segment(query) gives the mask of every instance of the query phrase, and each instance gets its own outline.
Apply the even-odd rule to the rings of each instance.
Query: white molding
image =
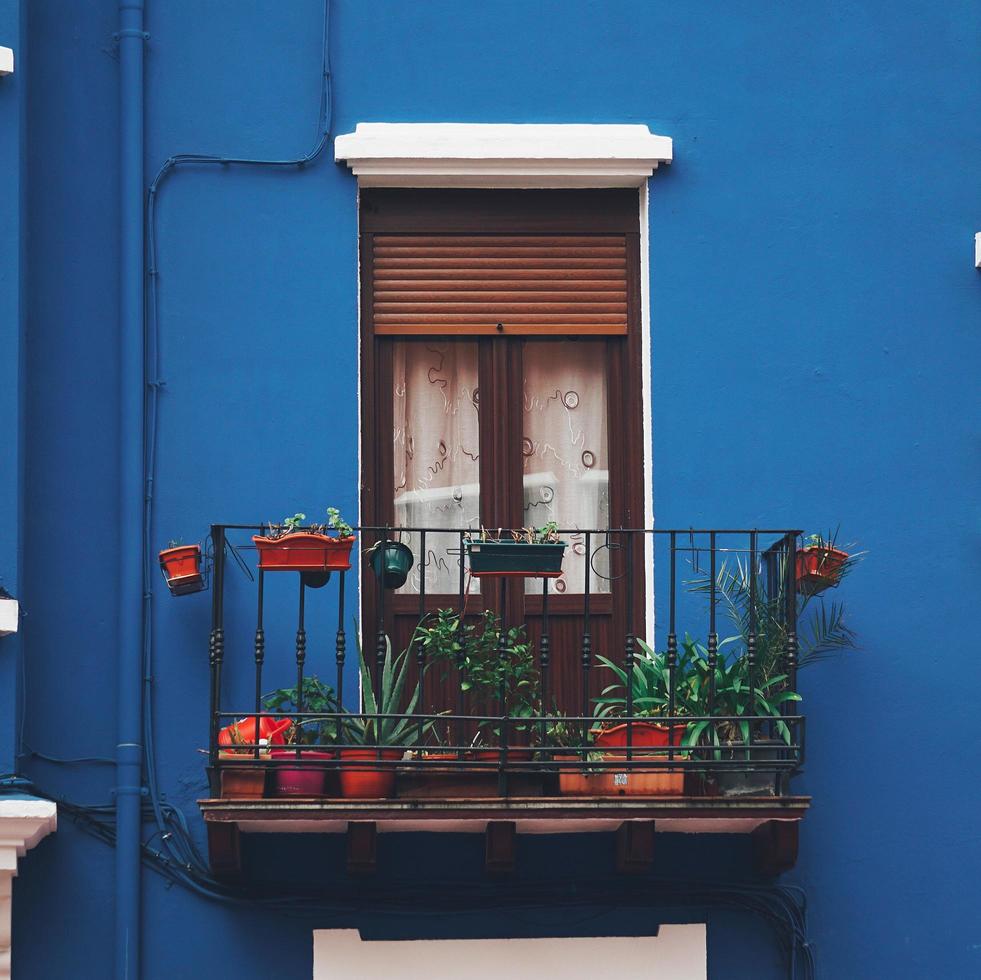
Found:
[[[464,976],[475,980],[485,980],[505,976],[512,980],[527,980],[544,976],[560,976],[569,980],[589,980],[613,971],[624,976],[671,978],[675,980],[704,980],[707,976],[707,932],[705,923],[662,924],[654,936],[583,936],[556,938],[364,940],[356,929],[313,930],[313,980],[344,977],[354,980],[392,975],[408,980],[440,980]]]
[[[981,269],[981,232],[975,233],[975,267]]]
[[[12,922],[12,880],[17,874],[18,859],[56,828],[57,812],[55,804],[47,799],[0,799],[0,980],[9,980],[11,974]]]
[[[641,186],[660,164],[672,161],[672,139],[654,134],[643,124],[478,124],[449,123],[358,123],[354,132],[337,136],[335,143],[335,160],[346,161],[362,186],[577,188],[598,187]]]
[[[12,634],[18,632],[19,620],[19,604],[17,600],[10,598],[6,599],[0,599],[0,637]]]
[[[14,53],[11,48],[0,46],[0,77],[14,73]]]

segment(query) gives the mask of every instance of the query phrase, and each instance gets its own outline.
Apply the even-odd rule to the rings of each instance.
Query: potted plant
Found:
[[[838,585],[846,571],[850,557],[848,552],[835,546],[837,531],[826,539],[819,534],[812,534],[806,538],[804,546],[797,550],[795,572],[798,591],[805,596],[813,596]]]
[[[791,741],[790,729],[781,716],[781,706],[789,701],[801,701],[800,695],[788,688],[786,674],[758,675],[754,680],[752,702],[749,697],[750,685],[748,659],[742,650],[733,656],[719,655],[714,673],[715,681],[713,691],[706,647],[695,643],[689,706],[693,714],[702,718],[690,725],[683,743],[696,750],[696,757],[725,764],[706,770],[703,790],[727,796],[777,794],[778,769],[765,766],[779,759],[786,745]],[[734,636],[721,641],[720,651],[731,643],[739,643],[742,637]],[[712,715],[740,719],[714,721]],[[777,733],[777,738],[769,736],[770,728]],[[740,716],[752,716],[754,720],[741,720]],[[756,763],[764,763],[761,769],[752,768]]]
[[[587,731],[585,742],[580,725],[569,721],[560,713],[555,711],[545,730],[544,745],[539,752],[544,761],[558,764],[558,790],[561,795],[590,796],[604,795],[600,771],[590,767],[588,763],[602,760],[602,754],[591,748],[591,733]]]
[[[530,644],[527,640],[524,625],[508,628],[506,640],[506,656],[501,657],[500,644],[502,626],[499,615],[487,609],[473,623],[466,623],[459,614],[450,609],[440,609],[418,624],[412,642],[424,646],[427,665],[443,664],[446,668],[461,665],[459,680],[461,691],[472,699],[476,715],[502,715],[505,706],[508,714],[508,746],[505,751],[506,761],[531,761],[533,754],[530,745],[533,723],[529,720],[537,714],[539,694],[539,678]],[[474,761],[495,762],[500,760],[500,722],[487,718],[479,722],[469,755]]]
[[[495,534],[482,529],[478,538],[467,538],[465,542],[471,573],[476,576],[559,577],[562,572],[562,564],[566,543],[559,539],[555,522],[550,522],[539,528],[524,528],[507,532],[509,536],[505,537],[500,529]]]
[[[265,716],[249,716],[222,728],[218,733],[219,761],[252,760],[250,765],[220,765],[221,796],[225,798],[263,798],[266,776],[266,762],[269,757],[269,745],[285,744],[285,734],[292,724],[289,719],[278,720]],[[256,744],[260,747],[257,761],[255,749]]]
[[[603,667],[613,672],[619,681],[607,687],[594,699],[595,715],[600,721],[592,733],[596,746],[602,748],[622,748],[627,745],[628,725],[616,720],[627,714],[627,684],[631,686],[633,718],[645,719],[668,715],[670,705],[670,673],[665,655],[654,651],[644,640],[636,639],[640,653],[635,655],[632,673],[628,682],[628,671],[603,656],[596,657]],[[631,744],[636,747],[661,747],[680,745],[687,723],[667,725],[656,721],[634,720],[630,726]],[[686,683],[690,667],[691,651],[684,643],[675,668],[675,715],[688,713],[685,706]]]
[[[400,541],[386,541],[383,550],[380,540],[365,552],[378,579],[386,589],[397,589],[403,586],[414,563],[414,557],[410,548]]]
[[[347,570],[351,567],[350,554],[355,538],[352,527],[343,520],[337,508],[328,507],[326,523],[301,527],[307,515],[298,513],[286,518],[279,524],[269,524],[266,535],[255,535],[252,539],[258,551],[260,569],[267,571],[295,571],[303,573],[320,574],[323,578],[311,584],[323,585],[331,571]]]
[[[386,650],[381,672],[379,696],[376,700],[372,678],[359,643],[358,648],[361,678],[363,713],[342,718],[339,774],[341,794],[346,798],[385,798],[394,795],[396,773],[394,766],[378,766],[379,762],[395,762],[403,758],[406,749],[416,744],[420,737],[420,721],[409,717],[415,712],[418,700],[418,688],[403,708],[403,702],[408,666],[408,649],[393,658],[390,640],[386,637]],[[421,725],[423,737],[432,729],[430,721]]]
[[[173,595],[183,595],[200,591],[205,587],[201,567],[201,548],[198,544],[184,545],[180,539],[173,539],[168,542],[167,547],[159,552],[158,559],[162,572],[170,590]]]
[[[270,756],[273,761],[273,795],[278,796],[317,797],[327,795],[329,769],[326,764],[336,759],[336,751],[331,747],[337,733],[337,723],[334,719],[314,718],[292,723],[285,733],[286,746],[270,749]],[[333,689],[314,676],[303,679],[302,710],[317,714],[337,714],[338,708]],[[295,713],[300,709],[296,687],[278,689],[262,697],[265,711]],[[291,760],[298,764],[288,765]]]

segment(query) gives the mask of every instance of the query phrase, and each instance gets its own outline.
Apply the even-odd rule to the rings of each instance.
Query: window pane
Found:
[[[477,345],[475,341],[435,342],[398,341],[393,343],[394,453],[394,509],[396,523],[403,526],[455,528],[479,526],[479,479],[478,370]],[[456,593],[459,589],[459,540],[456,534],[427,533],[426,593]],[[403,592],[419,592],[420,580],[420,535],[404,536],[417,559]],[[474,582],[470,591],[477,591],[480,585]]]
[[[595,529],[609,526],[609,496],[606,345],[601,341],[566,341],[526,341],[523,345],[523,463],[524,515],[525,525],[539,527],[553,520],[562,528]],[[585,534],[577,533],[563,536],[569,543],[563,563],[564,575],[553,584],[557,592],[582,593],[586,571]],[[603,539],[594,535],[591,544],[593,555],[590,588],[596,592],[609,592],[609,562]],[[541,580],[526,580],[527,592],[542,592]]]

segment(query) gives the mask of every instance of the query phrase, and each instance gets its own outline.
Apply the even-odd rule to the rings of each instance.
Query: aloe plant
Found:
[[[420,740],[420,731],[423,737],[432,729],[434,723],[431,719],[420,726],[418,719],[407,717],[414,714],[418,701],[418,686],[414,690],[406,706],[402,705],[408,670],[408,649],[393,657],[390,639],[385,637],[385,655],[382,665],[379,695],[376,700],[372,677],[362,651],[360,639],[357,644],[362,688],[363,716],[351,715],[343,721],[344,735],[341,741],[354,745],[399,747],[414,745]],[[375,717],[379,715],[396,717]]]

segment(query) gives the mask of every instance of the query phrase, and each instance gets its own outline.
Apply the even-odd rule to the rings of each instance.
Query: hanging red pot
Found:
[[[810,545],[798,550],[796,554],[796,578],[798,591],[803,595],[812,596],[839,584],[849,554],[839,549],[824,545]]]
[[[261,536],[253,536],[259,558],[259,568],[265,571],[286,571],[309,572],[342,571],[351,568],[350,554],[355,539],[353,535],[346,537],[331,537],[326,535],[307,532],[294,532],[275,539]]]
[[[201,567],[201,549],[198,544],[170,548],[160,551],[158,557],[161,568],[171,593],[175,595],[182,595],[200,591],[205,587]]]

